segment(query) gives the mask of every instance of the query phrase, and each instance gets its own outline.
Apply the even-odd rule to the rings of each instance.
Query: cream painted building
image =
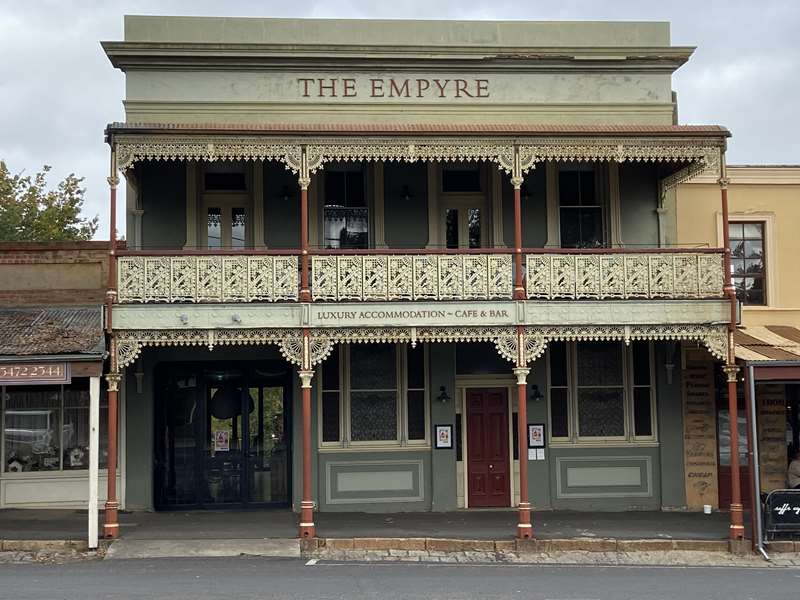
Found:
[[[786,325],[800,327],[800,236],[800,165],[744,165],[728,167],[730,219],[732,224],[751,224],[750,247],[756,247],[759,236],[762,250],[763,276],[763,295],[754,302],[744,302],[742,313],[743,327],[770,325]],[[718,185],[714,176],[703,175],[678,187],[677,198],[678,244],[684,246],[702,245],[708,247],[722,246],[722,219],[718,199]]]

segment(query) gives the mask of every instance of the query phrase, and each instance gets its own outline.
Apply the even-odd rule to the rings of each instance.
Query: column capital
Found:
[[[728,177],[720,177],[717,181],[721,189],[727,189],[728,185],[729,185],[730,181]]]
[[[109,373],[106,375],[106,379],[108,386],[108,392],[114,391],[114,392],[118,391],[121,378],[121,375],[118,373]]]
[[[521,187],[524,181],[523,177],[519,176],[512,176],[510,180],[512,185],[514,189],[521,189]]]
[[[726,364],[723,369],[727,376],[727,380],[730,384],[731,382],[735,383],[737,380],[737,375],[741,368],[734,364]]]
[[[530,373],[530,369],[526,367],[517,367],[512,370],[514,374],[517,378],[517,385],[525,385],[527,382],[527,377]]]
[[[314,375],[314,370],[299,370],[298,373],[301,380],[301,388],[311,388],[311,381]]]

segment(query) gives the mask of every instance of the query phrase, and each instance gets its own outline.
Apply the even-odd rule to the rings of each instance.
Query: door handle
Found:
[[[490,470],[493,469],[493,465],[491,464],[489,464],[489,468]]]

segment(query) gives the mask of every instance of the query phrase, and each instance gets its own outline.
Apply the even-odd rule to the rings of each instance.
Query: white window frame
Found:
[[[731,212],[728,216],[728,223],[746,223],[761,222],[764,227],[764,250],[765,305],[754,305],[742,304],[742,311],[763,311],[777,308],[778,286],[779,286],[778,275],[779,271],[778,264],[779,257],[777,251],[775,235],[775,212]],[[722,214],[718,211],[716,215],[717,235],[717,248],[724,248],[724,236],[723,227],[728,225],[723,223]]]
[[[549,443],[556,446],[619,445],[641,444],[650,445],[658,443],[657,428],[654,349],[653,342],[648,342],[649,366],[650,381],[648,386],[641,385],[635,386],[633,376],[633,348],[627,344],[623,346],[623,375],[624,435],[601,437],[579,435],[577,368],[577,345],[584,342],[566,342],[568,437],[552,437],[551,384],[551,372],[550,351],[546,355],[547,387],[547,427]],[[647,436],[636,436],[634,429],[634,387],[649,387],[650,401],[651,435]]]
[[[351,413],[351,387],[349,378],[351,357],[350,353],[351,345],[345,344],[336,347],[334,352],[339,352],[339,388],[336,390],[326,387],[321,366],[316,370],[319,383],[317,387],[318,423],[318,446],[320,450],[342,449],[367,450],[378,448],[396,449],[401,448],[421,449],[430,448],[430,413],[429,354],[427,345],[423,346],[424,357],[423,361],[425,386],[424,393],[425,438],[418,440],[408,440],[408,360],[406,344],[396,343],[395,348],[397,376],[395,389],[375,389],[370,391],[396,391],[397,430],[395,440],[357,441],[352,440]],[[339,391],[339,441],[322,442],[323,422],[323,392]]]

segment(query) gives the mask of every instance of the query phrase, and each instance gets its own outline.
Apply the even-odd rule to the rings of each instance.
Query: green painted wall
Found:
[[[656,165],[650,164],[621,163],[619,167],[619,179],[621,222],[621,239],[626,246],[642,246],[653,247],[658,245],[658,216],[656,210],[658,206],[658,173]]]
[[[143,209],[142,222],[142,249],[173,249],[180,248],[185,244],[186,202],[186,185],[185,162],[168,161],[166,162],[147,162],[142,164],[139,171],[139,183]]]
[[[430,344],[429,349],[429,359],[432,441],[436,425],[452,425],[455,438],[455,406],[454,401],[443,403],[435,399],[439,394],[440,387],[444,386],[451,398],[455,398],[455,382],[456,344]],[[454,449],[432,449],[431,470],[432,491],[431,510],[436,511],[454,510],[457,506],[457,487],[456,452],[454,443]]]
[[[543,163],[525,177],[525,186],[528,196],[522,199],[521,208],[523,247],[533,248],[543,247],[547,242],[546,174]],[[514,203],[513,188],[507,176],[502,176],[503,217],[503,228],[505,246],[514,247]]]
[[[391,248],[424,248],[428,240],[428,204],[427,163],[399,164],[386,162],[384,166],[384,232],[386,245]],[[401,197],[404,185],[408,186],[410,198],[406,199]]]
[[[267,247],[277,249],[296,249],[300,247],[300,202],[297,175],[293,174],[282,164],[274,162],[266,162],[263,166],[264,173],[263,184],[264,219],[264,236]],[[283,196],[288,193],[288,199]]]
[[[682,378],[680,349],[677,343],[664,342],[655,344],[655,368],[657,399],[657,411],[660,448],[661,479],[662,496],[661,503],[664,508],[683,508],[686,504],[685,492],[682,405]],[[668,380],[667,365],[672,365],[671,384]]]
[[[551,508],[550,461],[552,457],[552,452],[548,447],[545,451],[546,459],[543,461],[528,461],[528,481],[529,499],[534,509]],[[548,424],[546,400],[531,400],[532,391],[532,385],[537,385],[540,391],[544,394],[546,390],[547,373],[546,360],[542,357],[530,365],[531,371],[528,378],[527,420],[529,424],[543,423]],[[550,425],[546,425],[546,431]]]
[[[446,46],[458,45],[471,46],[506,45],[519,47],[666,46],[670,43],[669,22],[525,21],[358,20],[354,19],[286,19],[223,17],[198,17],[126,15],[124,19],[124,36],[126,41],[144,42],[241,43],[362,45],[367,44],[400,46],[417,45]]]

